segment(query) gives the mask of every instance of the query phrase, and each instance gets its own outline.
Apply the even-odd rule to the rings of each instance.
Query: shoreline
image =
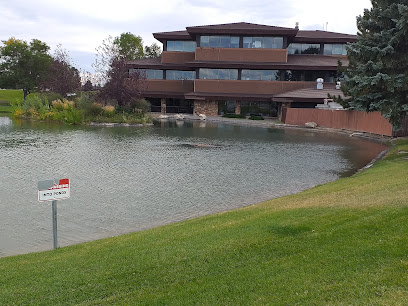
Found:
[[[395,139],[394,137],[364,132],[343,129],[339,129],[323,127],[318,126],[314,128],[303,126],[297,125],[293,125],[282,123],[277,119],[273,118],[267,118],[264,120],[253,120],[247,119],[227,118],[219,116],[210,116],[206,117],[206,120],[200,120],[199,116],[189,115],[185,115],[184,119],[179,121],[187,121],[192,122],[196,121],[222,123],[241,126],[259,127],[266,128],[289,129],[295,129],[307,131],[314,131],[324,133],[333,133],[347,135],[350,137],[356,137],[365,139],[369,139],[385,143]],[[169,118],[163,119],[159,118],[160,114],[151,114],[153,121],[167,121],[180,120],[173,115],[169,115]]]

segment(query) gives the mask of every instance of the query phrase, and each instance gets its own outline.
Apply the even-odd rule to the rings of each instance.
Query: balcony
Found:
[[[274,62],[287,63],[287,49],[257,49],[235,48],[203,48],[197,47],[195,54],[195,61],[220,61],[243,62]]]
[[[169,51],[163,51],[162,54],[161,59],[161,63],[172,64],[185,64],[183,63],[194,61],[195,53],[193,52],[189,52]]]

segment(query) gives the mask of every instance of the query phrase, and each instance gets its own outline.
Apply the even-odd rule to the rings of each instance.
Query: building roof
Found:
[[[258,35],[278,35],[295,36],[298,30],[293,28],[288,28],[273,26],[256,24],[244,22],[240,22],[238,23],[221,24],[213,25],[195,26],[186,28],[188,33],[192,36],[194,36],[197,34],[235,34]]]
[[[153,33],[154,38],[155,38],[161,42],[166,39],[167,40],[192,40],[192,38],[188,32],[184,30],[185,31],[181,31],[163,32]]]
[[[295,28],[290,28],[242,22],[234,23],[208,25],[187,27],[186,30],[180,31],[163,32],[153,33],[153,36],[160,41],[167,40],[195,40],[195,36],[198,34],[233,35],[261,35],[284,36],[288,37],[290,41],[296,42],[315,43],[325,42],[328,43],[344,43],[356,41],[357,37],[358,36],[354,35],[332,32],[318,30],[314,31],[303,30],[299,30]]]
[[[336,43],[340,43],[355,42],[358,36],[354,35],[346,34],[317,30],[313,31],[307,31],[299,30],[296,36],[292,42],[302,42],[309,43],[313,42]]]

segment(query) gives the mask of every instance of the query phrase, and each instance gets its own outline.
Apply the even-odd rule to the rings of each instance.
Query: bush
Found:
[[[108,117],[108,118],[112,118],[115,114],[115,107],[111,105],[107,105],[103,107],[103,110],[102,115]]]
[[[37,93],[33,94],[36,95],[43,101],[50,101],[61,100],[64,98],[59,93],[51,92],[39,92],[41,93]]]
[[[246,118],[246,116],[241,114],[225,114],[223,115],[222,116],[222,117],[229,118],[235,118],[242,119]]]
[[[132,99],[131,103],[130,104],[131,110],[132,108],[134,112],[140,113],[143,115],[148,112],[150,111],[151,104],[146,100],[144,99]]]
[[[264,117],[260,115],[252,115],[248,118],[251,120],[264,120]]]

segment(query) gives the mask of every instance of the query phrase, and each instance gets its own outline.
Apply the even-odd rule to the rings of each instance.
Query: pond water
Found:
[[[236,208],[300,191],[351,174],[369,162],[385,149],[384,144],[340,135],[288,129],[257,128],[207,122],[174,122],[160,123],[150,127],[74,127],[55,124],[21,121],[12,121],[6,117],[0,117],[0,256],[52,249],[51,202],[37,202],[37,181],[56,178],[69,178],[71,185],[71,198],[58,202],[58,242],[61,247],[78,243],[144,229],[181,220]]]

